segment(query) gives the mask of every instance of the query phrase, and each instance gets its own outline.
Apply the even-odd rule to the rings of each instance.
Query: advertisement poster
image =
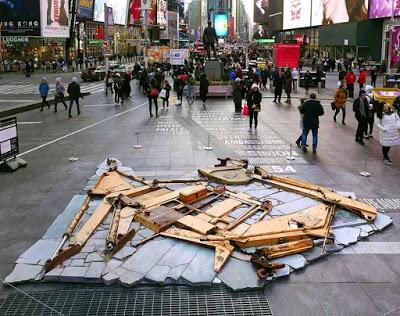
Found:
[[[130,0],[129,11],[129,24],[132,25],[136,25],[141,24],[141,0]]]
[[[253,38],[254,41],[257,41],[261,39],[268,39],[269,37],[268,31],[266,26],[261,24],[258,24],[257,27],[257,31],[254,33]]]
[[[368,1],[364,0],[355,0],[351,1],[341,0],[330,1],[324,0],[312,0],[312,26],[317,26],[321,25],[341,23],[364,20],[368,19]]]
[[[292,29],[309,27],[311,23],[311,0],[284,0],[283,21],[283,28],[286,30]]]
[[[228,14],[224,13],[222,14],[215,14],[214,17],[214,27],[216,31],[217,36],[224,37],[226,37],[228,34]]]
[[[393,66],[396,66],[400,61],[400,26],[395,26],[392,33],[392,55],[391,62]]]
[[[105,30],[105,39],[110,42],[113,41],[114,35],[114,26],[113,9],[112,7],[108,7],[105,3],[104,13],[105,11],[105,16],[104,20],[105,20],[104,26]]]
[[[79,19],[92,20],[93,18],[93,12],[94,0],[77,0],[77,16]]]
[[[104,22],[104,4],[105,4],[109,7],[113,8],[114,19],[114,23],[120,25],[126,25],[128,14],[128,0],[95,0],[94,7],[94,21],[100,22]]]
[[[380,18],[391,17],[392,15],[392,5],[394,5],[394,16],[400,16],[400,0],[370,0],[369,9],[369,16],[371,19]]]
[[[64,38],[69,38],[69,18],[68,20],[69,12],[68,0],[41,0],[41,13],[42,35],[43,37]]]
[[[165,29],[167,26],[167,1],[165,0],[156,0],[158,1],[157,10],[157,23],[160,27],[161,29]]]
[[[20,35],[31,36],[41,36],[40,19],[40,4],[39,0],[16,0],[14,1],[0,1],[0,25],[2,33],[2,36],[16,36]]]

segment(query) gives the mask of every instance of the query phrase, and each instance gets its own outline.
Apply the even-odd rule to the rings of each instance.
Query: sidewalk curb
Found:
[[[35,103],[21,106],[14,108],[2,111],[0,111],[0,118],[2,118],[14,115],[32,110],[36,109],[41,107],[42,101]],[[55,99],[50,99],[52,100],[48,100],[49,104],[53,106]],[[87,96],[91,94],[90,92],[86,92],[82,93],[82,96]],[[67,101],[71,98],[68,96],[63,99]]]

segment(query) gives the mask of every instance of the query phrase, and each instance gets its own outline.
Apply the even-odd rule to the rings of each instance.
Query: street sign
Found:
[[[12,157],[16,156],[19,152],[18,136],[17,129],[17,121],[16,117],[0,120],[0,162]]]

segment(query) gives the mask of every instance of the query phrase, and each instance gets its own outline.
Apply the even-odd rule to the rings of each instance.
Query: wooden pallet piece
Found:
[[[242,202],[235,199],[229,198],[213,206],[205,212],[208,215],[210,215],[214,217],[221,217],[227,215],[242,204]]]
[[[216,226],[202,220],[195,216],[189,215],[188,215],[181,218],[176,222],[177,226],[182,226],[186,229],[190,229],[201,234],[206,235],[213,231],[217,228]]]
[[[180,191],[179,196],[179,200],[184,203],[191,204],[195,201],[204,197],[207,196],[208,192],[207,187],[206,187],[202,185],[199,185],[195,186],[191,186]]]
[[[297,241],[291,242],[270,246],[264,249],[264,251],[268,259],[272,259],[281,258],[286,256],[300,253],[311,250],[314,246],[314,243],[312,239],[308,238]]]
[[[156,206],[158,207],[151,208],[136,214],[134,216],[135,221],[139,222],[148,228],[157,233],[158,233],[167,229],[176,222],[176,221],[185,216],[185,215],[171,208],[164,206]]]
[[[131,224],[133,220],[135,214],[137,210],[131,207],[127,206],[122,209],[120,213],[120,219],[118,228],[117,233],[117,237],[120,238],[125,235],[126,235],[129,230]]]

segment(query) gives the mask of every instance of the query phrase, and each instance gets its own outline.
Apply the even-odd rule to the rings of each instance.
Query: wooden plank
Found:
[[[103,174],[103,175],[99,180],[93,190],[97,194],[101,194],[99,193],[104,192],[104,194],[108,194],[114,192],[128,190],[133,188],[133,186],[128,183],[123,177],[116,172],[114,171],[110,171],[112,172],[107,172]]]
[[[86,243],[88,239],[101,223],[104,221],[112,207],[112,205],[107,202],[103,200],[93,213],[86,223],[82,227],[77,234],[71,244],[74,244],[82,246]]]
[[[187,216],[181,218],[175,223],[179,226],[181,225],[185,228],[190,229],[196,232],[206,235],[216,229],[216,226],[215,226],[204,221],[203,221],[197,217],[191,215],[187,215]]]
[[[120,215],[120,220],[117,233],[117,237],[120,238],[126,234],[129,230],[131,224],[133,220],[134,215],[136,211],[137,210],[131,207],[126,207],[121,210]]]
[[[208,223],[212,221],[213,218],[212,217],[207,215],[208,214],[201,213],[195,216],[196,217],[205,222],[209,222]]]
[[[198,185],[196,186],[192,186],[184,189],[180,191],[179,196],[179,200],[184,203],[190,204],[200,198],[207,196],[208,192],[207,188],[203,185]]]
[[[250,225],[245,223],[241,223],[233,229],[232,228],[229,232],[238,236],[241,236],[247,232],[247,231],[250,227]]]
[[[167,229],[179,219],[185,216],[185,215],[171,208],[163,206],[158,206],[158,207],[147,209],[141,212],[134,215],[134,219],[155,232],[158,233]]]
[[[224,246],[218,245],[217,244],[215,248],[214,267],[214,271],[216,272],[220,272],[234,249],[234,247],[227,242],[222,245]]]
[[[230,199],[227,199],[222,202],[215,205],[206,211],[206,214],[210,215],[214,217],[221,217],[226,215],[233,211],[234,209],[238,207],[242,204],[240,201],[234,199],[228,198]]]
[[[116,197],[122,194],[130,198],[132,198],[146,194],[150,192],[154,191],[154,189],[148,186],[144,186],[140,187],[134,188],[128,190],[115,192],[112,193],[107,195],[107,198]]]
[[[264,251],[267,256],[268,259],[282,258],[283,257],[307,251],[312,249],[314,246],[313,240],[309,238],[301,240],[277,245],[270,246],[264,249]]]
[[[172,191],[172,192],[165,194],[153,199],[145,201],[146,202],[140,204],[143,204],[145,208],[149,208],[160,204],[165,203],[171,200],[176,199],[179,195],[179,191]]]
[[[173,192],[172,191],[166,188],[160,188],[160,189],[141,195],[137,197],[132,198],[132,202],[136,202],[142,204],[144,204],[163,195]]]

